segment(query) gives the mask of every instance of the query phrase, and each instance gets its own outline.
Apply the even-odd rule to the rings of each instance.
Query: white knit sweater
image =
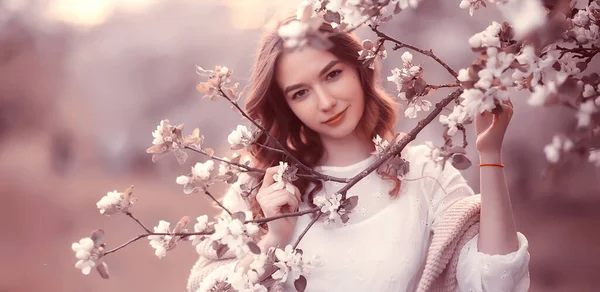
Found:
[[[410,161],[411,171],[403,181],[399,198],[393,199],[386,194],[393,187],[392,183],[383,180],[373,172],[349,190],[348,196],[359,195],[359,204],[352,212],[348,223],[336,226],[326,226],[318,221],[306,234],[299,245],[306,256],[318,255],[323,264],[312,271],[308,279],[307,291],[468,291],[508,291],[523,292],[529,289],[529,277],[528,268],[529,258],[527,238],[519,232],[519,250],[506,255],[487,255],[478,251],[477,242],[480,196],[475,195],[459,172],[449,164],[443,169],[425,158],[429,151],[426,146],[406,147],[402,156]],[[225,255],[225,259],[218,260],[212,248],[206,245],[199,245],[197,249],[201,257],[192,269],[188,283],[188,292],[207,291],[202,285],[212,282],[210,278],[223,278],[237,263],[232,255]],[[352,165],[343,167],[324,166],[315,168],[318,172],[339,177],[352,177],[374,161],[374,156]],[[235,210],[245,210],[249,207],[239,194],[239,190],[234,186],[223,201],[225,205]],[[301,233],[311,220],[305,216],[299,218],[295,230],[294,239]],[[340,183],[326,182],[320,194],[333,192],[341,187]],[[282,286],[285,291],[295,291],[292,278]],[[305,203],[299,209],[309,208]]]

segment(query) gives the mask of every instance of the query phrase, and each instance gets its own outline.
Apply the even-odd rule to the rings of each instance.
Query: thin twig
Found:
[[[232,213],[223,205],[207,190],[205,190],[205,194],[207,195],[217,204],[231,216],[232,216]]]
[[[455,83],[451,83],[453,84],[449,84],[433,85],[429,84],[425,87],[433,89],[446,88],[450,88],[459,87],[462,85]]]
[[[264,174],[265,172],[263,169],[254,168],[244,164],[236,163],[232,162],[218,156],[210,155],[206,152],[201,149],[198,149],[187,145],[183,148],[202,154],[211,158],[212,159],[229,164],[229,165],[233,165],[242,169],[246,170],[246,172],[254,172]],[[295,174],[299,177],[302,177],[320,179],[326,181],[331,181],[343,183],[350,181],[346,178],[342,178],[326,175],[313,171],[312,174]]]
[[[283,150],[274,148],[269,146],[266,146],[266,145],[255,142],[256,143],[252,143],[258,145],[263,148],[280,153],[281,154],[288,155]]]
[[[289,158],[293,160],[297,164],[306,171],[313,175],[312,176],[302,175],[298,174],[298,176],[311,177],[315,177],[326,181],[345,182],[347,181],[347,179],[341,178],[325,175],[315,171],[311,168],[302,163],[300,160],[287,151],[280,141],[271,135],[265,128],[248,116],[246,112],[235,102],[230,98],[227,95],[220,87],[219,90],[223,97],[229,101],[245,118],[251,122],[257,127],[279,146],[281,151]]]
[[[283,214],[281,215],[265,218],[250,220],[245,221],[245,223],[259,223],[257,224],[273,221],[277,219],[285,218],[290,217],[297,217],[312,213],[319,211],[320,208],[316,207],[315,208],[297,212]]]
[[[408,44],[404,43],[389,36],[379,30],[377,26],[370,25],[372,31],[376,33],[378,37],[382,38],[389,41],[393,42],[397,45],[392,49],[395,50],[404,47],[411,49],[420,53],[424,55],[428,56],[436,61],[441,65],[456,79],[458,75],[456,71],[455,71],[448,65],[443,61],[436,56],[431,49],[427,50],[424,50]]]
[[[293,160],[299,165],[307,171],[312,173],[312,169],[305,165],[294,156],[286,150],[284,146],[280,142],[280,141],[271,135],[263,126],[258,123],[247,114],[238,104],[228,97],[226,93],[219,86],[219,91],[223,97],[229,101],[245,118],[251,122],[257,127],[266,135],[277,144],[280,148],[289,158]]]
[[[463,144],[462,148],[466,148],[468,145],[466,131],[466,127],[465,129],[464,125],[457,125],[457,128],[462,132],[463,136]]]
[[[238,167],[244,169],[249,172],[253,172],[264,173],[265,171],[260,169],[254,168],[247,165],[232,162],[227,160],[223,158],[208,154],[208,153],[201,149],[198,149],[187,145],[183,148],[191,150],[198,153],[205,155],[215,160],[233,165]]]
[[[148,228],[141,222],[130,212],[126,212],[126,215],[133,219],[136,222],[147,232],[150,233],[153,232]]]
[[[320,217],[323,213],[319,211],[315,216],[313,219],[307,226],[300,235],[294,244],[292,249],[295,250],[298,245],[304,236],[307,232],[312,226],[315,222],[319,220]]]
[[[459,97],[462,92],[462,89],[458,89],[436,104],[434,109],[422,120],[418,122],[417,126],[406,135],[399,141],[392,145],[389,151],[380,156],[377,160],[364,170],[352,178],[350,180],[346,185],[336,192],[342,194],[342,200],[345,200],[347,191],[358,182],[380,166],[393,156],[399,154],[406,146],[410,142],[414,140],[420,131],[435,119],[448,104]]]
[[[142,238],[154,235],[163,236],[167,235],[171,236],[175,236],[186,237],[193,235],[210,235],[214,233],[214,231],[210,231],[208,232],[204,232],[182,233],[151,233],[141,234],[135,237],[115,248],[103,253],[102,256],[106,256],[107,255],[115,252],[127,246],[132,243],[137,241]]]

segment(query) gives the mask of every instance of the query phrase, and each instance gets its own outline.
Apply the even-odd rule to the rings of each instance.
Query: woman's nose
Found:
[[[326,112],[331,110],[335,107],[337,103],[336,99],[326,92],[322,90],[318,90],[317,93],[319,104],[319,109]]]

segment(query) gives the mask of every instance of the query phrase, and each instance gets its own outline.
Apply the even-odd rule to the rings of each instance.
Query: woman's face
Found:
[[[355,133],[355,129],[363,114],[364,108],[364,92],[361,85],[357,69],[350,65],[344,63],[328,51],[317,50],[307,46],[302,50],[284,54],[279,58],[276,69],[276,81],[282,90],[287,103],[296,116],[308,127],[319,134],[323,138],[341,139]]]

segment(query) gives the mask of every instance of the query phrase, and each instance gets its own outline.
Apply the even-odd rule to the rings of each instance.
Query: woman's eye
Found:
[[[292,99],[299,98],[297,97],[301,97],[308,91],[304,89],[301,90],[296,92],[292,97]]]
[[[338,69],[339,70],[335,70],[331,72],[327,75],[327,79],[332,79],[336,77],[340,74],[341,74],[342,70]]]

